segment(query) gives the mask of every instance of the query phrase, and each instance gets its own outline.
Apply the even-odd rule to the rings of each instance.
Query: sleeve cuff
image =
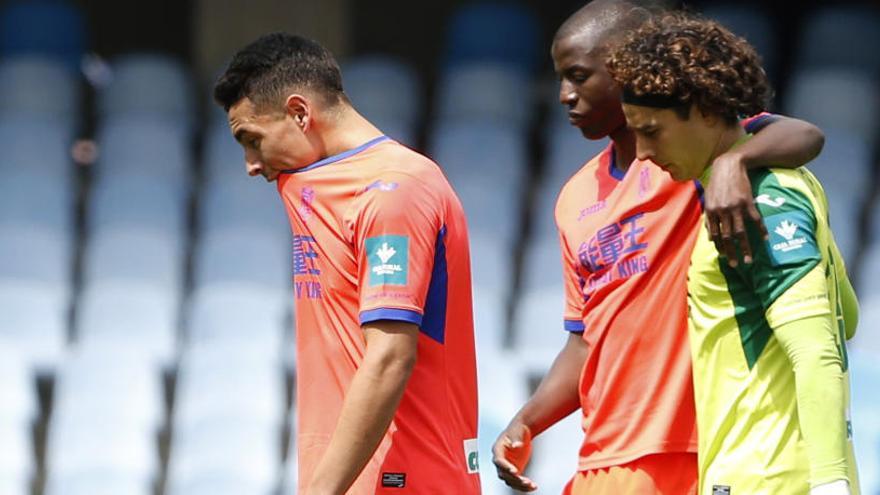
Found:
[[[566,319],[564,322],[564,330],[570,332],[577,333],[581,333],[585,331],[585,327],[584,323],[580,320],[570,320]]]
[[[387,320],[402,321],[412,323],[418,326],[422,324],[423,315],[415,311],[396,308],[377,308],[360,312],[359,319],[361,325],[372,322],[382,320]]]
[[[754,134],[756,133],[768,125],[779,119],[778,115],[767,113],[758,116],[746,122],[745,129],[747,133]]]

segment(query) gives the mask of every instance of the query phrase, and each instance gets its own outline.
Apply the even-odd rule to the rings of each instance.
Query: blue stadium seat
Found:
[[[450,123],[440,124],[435,130],[431,140],[431,156],[435,159],[449,179],[462,202],[467,215],[471,232],[497,235],[501,241],[513,246],[521,230],[520,218],[526,178],[528,173],[525,136],[512,126],[483,123]]]
[[[199,205],[199,221],[198,226],[201,233],[206,234],[232,228],[242,228],[284,233],[289,231],[289,223],[284,202],[279,196],[276,184],[266,183],[262,177],[250,177],[244,174],[243,167],[239,175],[209,179],[203,183]]]
[[[32,431],[30,423],[24,424],[0,419],[0,441],[4,447],[0,451],[0,493],[16,495],[30,493],[30,490],[25,491],[36,471],[34,450],[31,441]]]
[[[525,286],[515,307],[513,327],[514,331],[514,347],[525,366],[533,373],[543,374],[547,371],[558,353],[563,348],[569,333],[564,330],[563,321],[564,293],[560,276],[558,285],[550,286]],[[546,263],[541,262],[541,266],[550,266]],[[525,262],[528,264],[528,257]]]
[[[870,143],[875,139],[880,128],[876,119],[877,112],[880,112],[880,90],[875,79],[870,75],[853,70],[835,69],[814,69],[797,72],[792,80],[786,99],[786,110],[792,115],[813,122],[827,132],[843,133]]]
[[[178,295],[164,287],[129,281],[125,282],[108,282],[88,284],[81,292],[76,314],[77,343],[83,345],[99,345],[122,348],[154,363],[157,370],[170,366],[175,356],[175,347],[177,340],[177,324],[179,313]]]
[[[243,148],[233,137],[227,121],[223,120],[209,125],[205,133],[205,142],[203,152],[203,174],[211,180],[217,180],[249,178],[246,173]]]
[[[0,60],[0,93],[3,97],[0,101],[0,118],[41,118],[62,126],[67,133],[72,133],[79,123],[81,116],[80,86],[78,80],[61,62],[41,56],[18,56]],[[31,142],[38,136],[30,137]],[[69,135],[64,138],[69,139]]]
[[[121,227],[99,232],[87,245],[84,257],[83,280],[86,285],[113,282],[133,283],[155,288],[179,296],[183,287],[184,251],[183,240],[175,234],[135,227]]]
[[[863,298],[874,298],[873,301],[880,302],[880,242],[875,242],[870,245],[863,255],[861,266],[859,272],[859,280],[858,295]],[[880,317],[880,307],[878,307],[876,315]],[[878,351],[880,351],[880,338],[878,338]],[[880,318],[875,322],[880,325]]]
[[[73,234],[74,200],[74,185],[62,178],[48,181],[47,173],[35,168],[23,170],[11,170],[5,173],[0,185],[0,226],[12,228],[33,228],[48,231],[67,247]]]
[[[193,161],[191,156],[189,139],[178,121],[168,117],[152,116],[120,116],[103,122],[98,132],[99,157],[95,172],[97,177],[114,175],[159,177],[165,179],[168,186],[174,188],[184,194],[188,192],[186,185],[193,171]]]
[[[243,283],[267,289],[274,290],[278,293],[289,289],[291,282],[290,261],[291,243],[287,232],[266,231],[238,228],[230,228],[203,236],[196,247],[193,280],[195,288],[217,283]]]
[[[448,24],[444,62],[445,69],[461,64],[470,63],[496,62],[506,64],[526,74],[534,72],[542,61],[542,49],[540,27],[537,17],[524,6],[497,2],[479,2],[463,7],[454,14]]]
[[[98,115],[103,118],[123,116],[151,116],[169,119],[181,124],[181,129],[188,132],[194,130],[195,118],[195,104],[193,96],[193,84],[187,67],[180,61],[168,55],[148,53],[126,55],[112,63],[113,78],[110,84],[98,94]]]
[[[414,129],[418,124],[421,113],[423,90],[415,69],[404,61],[385,55],[376,54],[358,57],[342,63],[343,87],[356,109],[368,119],[376,123],[382,122],[392,124],[398,127]]]
[[[203,286],[194,291],[189,300],[189,305],[186,332],[187,343],[194,346],[252,348],[260,349],[264,352],[275,352],[284,345],[283,341],[286,331],[288,308],[292,299],[287,291],[279,292],[268,289],[258,289],[248,284],[222,283]]]
[[[249,482],[253,493],[266,493],[276,487],[280,468],[280,431],[276,425],[231,415],[215,417],[201,421],[187,428],[176,430],[172,442],[168,470],[168,484],[170,493],[182,493],[183,488],[196,480],[219,473]]]
[[[113,469],[93,469],[62,476],[50,476],[45,489],[45,495],[150,495],[154,493],[152,480],[139,475]]]
[[[219,345],[208,343],[191,343],[184,351],[181,357],[173,419],[174,431],[188,431],[220,415],[231,415],[246,421],[260,423],[279,432],[284,420],[285,400],[285,388],[284,375],[279,348],[269,350],[241,345]]]
[[[187,232],[187,212],[185,198],[176,188],[170,187],[165,179],[151,176],[137,177],[122,175],[113,175],[93,182],[87,206],[86,222],[91,236],[95,238],[109,231],[121,229],[141,229],[166,235],[172,238],[183,239]]]
[[[0,12],[0,54],[4,57],[26,54],[37,54],[54,57],[62,61],[72,70],[78,69],[83,55],[87,48],[87,28],[84,14],[70,2],[58,0],[20,0],[7,3]]]
[[[880,54],[875,50],[860,48],[880,46],[880,11],[874,6],[842,3],[822,7],[812,12],[805,21],[801,29],[801,36],[799,41],[798,66],[805,68],[838,67],[876,74],[880,73]]]
[[[450,68],[441,80],[437,92],[436,112],[440,121],[455,122],[486,121],[506,125],[511,125],[525,132],[533,119],[535,106],[533,86],[528,76],[500,63],[475,62],[470,64],[463,64]]]
[[[23,360],[30,371],[42,374],[51,373],[59,361],[66,346],[68,329],[67,316],[69,308],[69,287],[51,283],[44,283],[22,279],[0,279],[0,338],[7,349],[15,349],[15,353]]]

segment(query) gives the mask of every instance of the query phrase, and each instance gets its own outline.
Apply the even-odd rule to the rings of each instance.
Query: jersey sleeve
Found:
[[[360,325],[380,320],[406,321],[421,326],[432,278],[446,278],[445,266],[436,266],[435,258],[443,248],[445,227],[442,223],[440,197],[415,178],[402,174],[390,174],[373,183],[376,187],[367,187],[356,203],[352,238],[357,266]],[[434,273],[442,267],[442,273]]]
[[[563,321],[565,331],[580,333],[585,331],[585,326],[583,321],[584,301],[582,293],[581,278],[577,271],[577,261],[570,251],[563,233],[560,230],[559,237],[561,252],[562,270],[565,298]]]
[[[756,115],[740,120],[740,124],[748,134],[754,134],[758,132],[768,125],[780,119],[780,116],[766,112],[763,112]]]
[[[749,225],[749,236],[754,256],[753,263],[738,266],[765,308],[765,318],[772,329],[790,322],[810,317],[831,314],[828,289],[824,275],[818,272],[808,276],[820,264],[822,257],[817,236],[818,222],[810,199],[802,192],[794,188],[782,186],[772,172],[764,170],[753,174],[752,180],[756,196],[755,201],[769,233],[769,240],[762,240],[753,225]]]

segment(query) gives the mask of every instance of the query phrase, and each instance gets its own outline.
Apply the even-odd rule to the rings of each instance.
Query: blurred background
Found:
[[[507,494],[491,466],[491,443],[536,384],[563,343],[561,271],[553,215],[555,197],[565,180],[607,143],[586,141],[571,127],[559,102],[548,49],[556,27],[583,2],[354,1],[206,0],[137,2],[37,0],[0,2],[0,495],[225,495],[295,494],[295,437],[292,426],[295,355],[290,288],[289,227],[273,186],[245,176],[242,152],[230,136],[223,113],[210,103],[211,85],[234,50],[269,30],[286,30],[316,38],[335,52],[343,64],[344,84],[356,107],[390,136],[433,157],[444,168],[467,209],[471,232],[481,399],[480,441],[485,494]],[[810,120],[825,130],[825,151],[810,167],[821,178],[830,201],[832,225],[862,303],[861,323],[849,355],[853,391],[852,412],[864,494],[880,495],[880,214],[877,163],[880,57],[880,10],[875,3],[797,2],[698,2],[690,6],[722,21],[757,46],[777,90],[774,111]],[[577,413],[539,437],[530,471],[542,494],[558,494],[575,469],[581,439]]]

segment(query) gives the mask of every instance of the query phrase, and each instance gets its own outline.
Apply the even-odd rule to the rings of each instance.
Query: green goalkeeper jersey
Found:
[[[848,417],[849,387],[845,341],[858,310],[852,294],[843,263],[829,227],[827,201],[819,183],[809,171],[770,168],[750,172],[756,204],[769,232],[769,240],[763,240],[752,225],[748,227],[754,261],[731,268],[709,238],[704,222],[693,252],[688,274],[689,334],[693,361],[699,444],[700,495],[760,495],[807,494],[810,486],[846,478],[855,494],[858,490]]]

